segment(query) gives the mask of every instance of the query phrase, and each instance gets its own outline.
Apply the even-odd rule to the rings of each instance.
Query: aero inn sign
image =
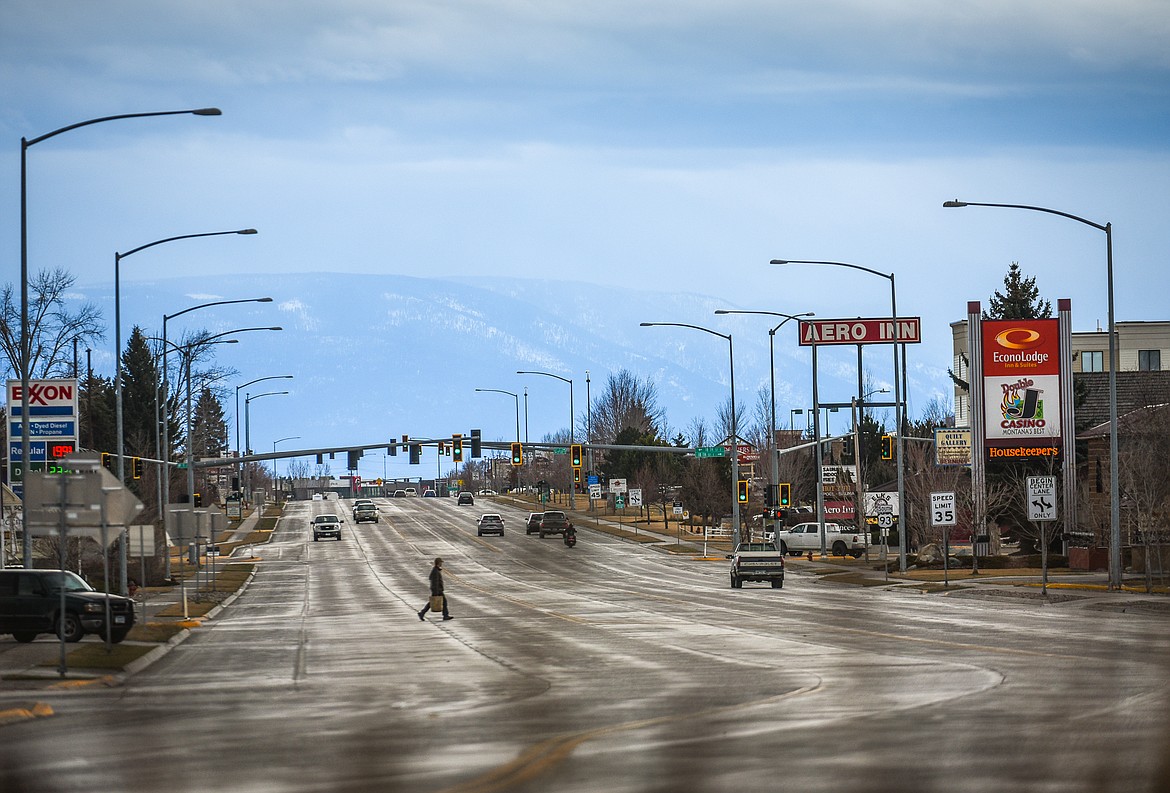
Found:
[[[800,320],[800,342],[801,346],[818,345],[838,345],[909,343],[921,343],[920,317],[901,317],[896,319],[886,318],[807,320]]]

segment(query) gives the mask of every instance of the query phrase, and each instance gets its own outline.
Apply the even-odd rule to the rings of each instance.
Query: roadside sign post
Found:
[[[931,526],[942,528],[944,552],[944,587],[949,587],[949,545],[950,527],[956,525],[955,492],[931,492],[930,497]]]
[[[1026,477],[1027,518],[1038,527],[1042,561],[1042,579],[1041,594],[1047,596],[1049,530],[1057,519],[1056,477],[1052,475]]]

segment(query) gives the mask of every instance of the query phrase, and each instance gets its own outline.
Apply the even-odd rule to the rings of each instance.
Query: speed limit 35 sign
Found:
[[[936,492],[930,494],[931,522],[933,526],[951,526],[956,525],[955,492]]]

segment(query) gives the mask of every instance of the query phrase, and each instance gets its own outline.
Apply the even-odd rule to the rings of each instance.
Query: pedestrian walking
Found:
[[[449,612],[447,599],[444,592],[444,584],[442,574],[443,559],[435,558],[429,577],[431,598],[429,602],[417,613],[420,620],[425,622],[425,615],[429,610],[442,611],[444,621],[453,619]]]

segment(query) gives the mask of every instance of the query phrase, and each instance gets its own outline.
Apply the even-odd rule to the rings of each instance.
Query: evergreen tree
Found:
[[[221,457],[226,454],[228,431],[223,409],[217,396],[209,387],[204,386],[193,409],[193,429],[194,439],[193,452],[196,459],[203,457]]]
[[[155,432],[157,413],[157,392],[159,385],[159,368],[141,328],[135,325],[122,358],[123,423],[125,447],[134,454],[144,455],[155,450]]]
[[[983,313],[983,319],[1046,319],[1051,317],[1052,311],[1051,301],[1040,299],[1035,277],[1024,279],[1018,262],[1012,262],[1004,279],[1004,292],[996,291],[989,300],[989,309]]]

